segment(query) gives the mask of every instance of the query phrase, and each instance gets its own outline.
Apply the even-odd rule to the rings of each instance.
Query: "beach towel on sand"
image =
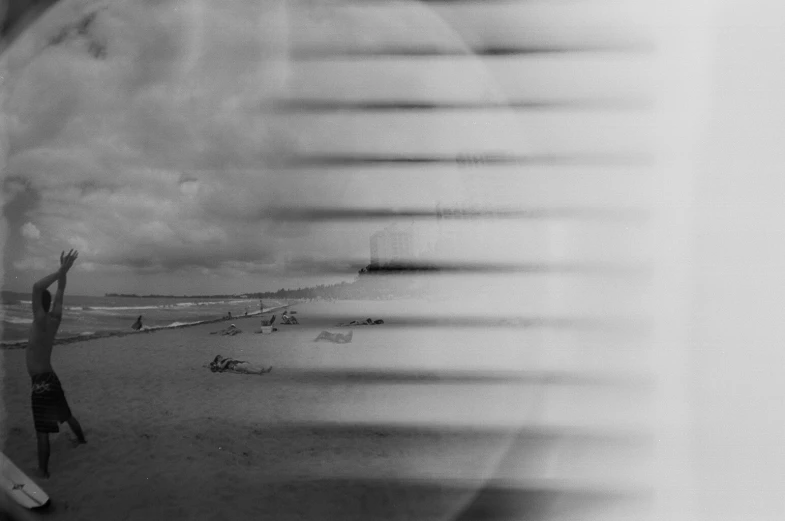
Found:
[[[347,343],[351,343],[353,335],[353,330],[346,334],[336,333],[332,333],[328,331],[322,331],[317,337],[314,341],[327,340],[336,343],[343,344]]]
[[[59,432],[59,423],[63,423],[70,418],[72,414],[64,394],[61,383],[53,371],[32,375],[32,407],[36,432],[55,433]]]

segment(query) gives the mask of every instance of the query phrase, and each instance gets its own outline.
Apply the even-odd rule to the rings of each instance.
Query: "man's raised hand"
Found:
[[[67,255],[65,252],[61,252],[60,262],[61,262],[60,270],[64,273],[68,271],[73,265],[75,261],[78,256],[78,251],[71,249]]]

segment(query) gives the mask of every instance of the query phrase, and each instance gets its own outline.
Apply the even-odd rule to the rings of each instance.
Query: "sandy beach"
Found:
[[[259,318],[236,319],[231,322],[244,332],[230,337],[211,333],[230,325],[224,322],[54,346],[53,365],[61,379],[74,414],[84,426],[88,445],[73,447],[71,433],[64,424],[52,440],[51,478],[39,482],[54,500],[45,517],[58,520],[109,519],[137,520],[158,519],[455,519],[487,478],[495,473],[515,431],[538,414],[536,377],[517,382],[500,377],[523,368],[545,370],[549,362],[538,354],[535,335],[513,328],[494,330],[414,326],[406,321],[426,313],[429,304],[408,302],[317,302],[292,305],[301,325],[278,325],[274,334],[255,334]],[[29,402],[29,382],[22,349],[5,350],[3,451],[28,473],[36,467],[35,436]],[[525,478],[546,473],[548,435],[530,437],[531,453],[508,470]],[[205,366],[218,354],[274,368],[265,375],[213,373]],[[355,333],[350,345],[312,341],[321,330]],[[579,409],[557,408],[547,416],[552,426],[582,418]],[[386,321],[378,326],[330,327],[365,317]],[[629,404],[596,424],[613,424],[633,410]],[[435,321],[449,320],[449,309],[442,307],[443,315]],[[573,464],[569,477],[581,476]],[[530,506],[546,501],[539,495]]]
[[[396,326],[393,310],[402,311],[400,303],[312,303],[294,306],[301,326],[278,325],[278,331],[270,335],[254,334],[259,319],[233,320],[244,333],[230,337],[210,334],[227,326],[226,322],[54,346],[53,365],[61,379],[73,411],[84,427],[89,444],[75,448],[66,425],[52,440],[51,479],[39,481],[54,501],[45,517],[59,520],[104,519],[409,519],[448,519],[465,501],[506,437],[503,429],[494,435],[441,430],[437,422],[409,422],[427,411],[411,402],[414,396],[456,408],[446,391],[420,393],[425,384],[367,384],[360,373],[343,373],[337,369],[423,368],[416,358],[407,359],[405,347],[409,328]],[[29,403],[29,384],[22,348],[3,351],[5,412],[3,450],[24,470],[31,473],[36,465],[35,437]],[[338,322],[367,317],[386,319],[385,325],[356,327],[352,344],[341,345],[312,341],[320,331]],[[260,375],[213,373],[204,366],[218,354],[274,367],[271,374]],[[452,488],[428,479],[450,476],[461,484]],[[349,328],[329,328],[339,333]]]

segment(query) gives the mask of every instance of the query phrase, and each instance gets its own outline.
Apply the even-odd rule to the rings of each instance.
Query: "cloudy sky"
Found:
[[[465,101],[502,103],[522,93],[524,97],[587,97],[639,90],[646,79],[646,69],[622,57],[569,64],[569,59],[489,62],[467,56],[452,60],[300,60],[310,50],[409,45],[464,51],[476,44],[501,44],[512,38],[531,38],[532,32],[517,31],[526,22],[548,38],[591,43],[603,32],[583,21],[559,32],[556,13],[523,6],[514,25],[509,12],[460,8],[439,10],[417,3],[336,8],[329,3],[234,0],[230,2],[185,1],[63,0],[26,34],[2,60],[5,224],[4,288],[26,291],[35,279],[56,268],[59,251],[74,247],[81,253],[69,290],[85,295],[108,292],[211,293],[255,291],[347,280],[369,259],[368,236],[389,222],[287,221],[276,210],[309,207],[434,208],[436,203],[454,204],[474,198],[484,204],[512,205],[523,192],[550,202],[541,182],[554,177],[516,176],[500,171],[495,182],[481,182],[474,171],[459,167],[431,168],[426,175],[416,168],[285,167],[286,159],[301,154],[407,153],[412,154],[552,153],[562,151],[635,151],[646,139],[638,121],[620,114],[562,113],[555,115],[498,110],[428,114],[343,112],[338,114],[284,113],[275,104],[281,99]],[[590,11],[606,23],[618,23],[617,12]],[[569,81],[583,71],[583,82]]]

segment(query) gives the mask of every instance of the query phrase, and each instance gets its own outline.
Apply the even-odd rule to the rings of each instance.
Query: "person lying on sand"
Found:
[[[246,361],[241,361],[231,358],[225,358],[218,354],[209,365],[210,370],[213,372],[233,372],[247,374],[259,374],[259,375],[271,372],[272,366],[266,367],[258,366]]]
[[[276,315],[274,313],[271,318],[269,320],[265,320],[263,317],[261,320],[261,324],[263,327],[266,326],[270,326],[274,323],[276,319]]]
[[[238,329],[235,324],[231,324],[230,326],[222,330],[216,331],[211,332],[210,334],[217,334],[233,336],[242,333],[242,330]]]
[[[341,344],[350,343],[352,339],[353,335],[353,330],[346,334],[336,333],[332,333],[328,331],[322,331],[316,338],[314,342],[321,340],[327,340],[332,342]]]
[[[368,318],[364,321],[354,320],[350,322],[342,324],[339,324],[335,327],[347,327],[356,326],[373,325],[377,325],[384,324],[384,321],[380,319],[376,320],[370,319],[372,318]]]
[[[142,323],[142,315],[140,315],[131,327],[134,330],[141,330],[143,326]]]

